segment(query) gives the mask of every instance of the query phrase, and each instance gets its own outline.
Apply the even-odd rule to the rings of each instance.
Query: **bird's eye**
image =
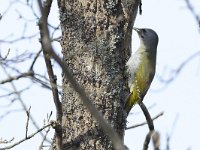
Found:
[[[146,29],[141,29],[140,32],[141,30],[140,35],[140,36],[143,40],[145,36],[147,32],[147,30]]]
[[[142,29],[142,32],[145,33],[147,32],[146,29]]]

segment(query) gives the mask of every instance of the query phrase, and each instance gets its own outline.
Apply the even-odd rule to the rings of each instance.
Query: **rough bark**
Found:
[[[127,90],[125,72],[125,64],[127,59],[130,54],[130,48],[132,27],[137,11],[138,1],[131,1],[121,2],[121,0],[58,0],[58,4],[60,12],[60,16],[62,35],[62,48],[63,58],[71,70],[71,72],[82,87],[84,87],[91,100],[99,111],[118,133],[123,140],[125,126],[126,122],[125,115],[123,111],[123,107],[127,94]],[[83,105],[77,93],[73,90],[65,77],[63,77],[63,93],[62,97],[63,115],[63,126],[64,132],[63,139],[64,149],[113,149],[112,144],[105,134],[103,132],[97,122]]]

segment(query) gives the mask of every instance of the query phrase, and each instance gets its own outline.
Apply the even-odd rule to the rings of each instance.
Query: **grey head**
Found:
[[[159,39],[157,34],[154,30],[147,28],[132,28],[138,33],[140,40],[140,46],[142,47],[144,46],[148,51],[148,49],[153,50],[157,50],[158,41]]]

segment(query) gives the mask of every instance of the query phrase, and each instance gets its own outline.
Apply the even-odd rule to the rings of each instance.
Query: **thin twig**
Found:
[[[199,32],[200,30],[200,18],[195,11],[191,3],[190,4],[190,0],[185,0],[187,6],[190,11],[195,18],[199,27]]]
[[[139,14],[142,15],[142,0],[140,0],[139,5]]]
[[[6,144],[10,143],[14,140],[14,136],[12,139],[8,140],[0,138],[0,144]]]
[[[5,80],[0,81],[0,84],[4,84],[10,82],[14,81],[12,80],[17,80],[21,78],[29,77],[34,75],[34,72],[32,71],[27,71],[29,72],[21,73],[21,74],[17,76],[12,76],[14,77],[10,76],[9,77],[9,78]]]
[[[7,97],[11,96],[15,94],[14,92],[9,92],[8,94],[0,95],[0,98]],[[20,93],[21,93],[29,89],[29,87],[27,87],[23,89],[18,91]],[[9,106],[9,104],[7,105],[0,105],[0,107],[5,107]],[[11,104],[13,101],[12,99]]]
[[[45,141],[49,132],[51,128],[50,125],[47,129],[46,133],[45,133],[41,143],[39,146],[39,150],[43,150],[44,145],[44,141]]]
[[[20,112],[24,110],[20,109],[12,109],[14,110],[10,110],[3,113],[0,117],[0,121],[8,115],[12,113],[15,113],[16,115],[16,112]]]
[[[175,129],[179,116],[177,113],[176,115],[173,122],[170,133],[167,134],[167,137],[166,141],[167,139],[166,144],[166,150],[170,150],[170,145],[171,137],[172,137],[175,130]]]
[[[56,77],[54,74],[53,67],[52,69],[52,64],[48,53],[46,52],[45,47],[45,43],[43,42],[41,42],[43,50],[44,57],[47,69],[48,75],[49,77],[52,90],[54,102],[56,107],[57,115],[57,119],[61,124],[62,116],[62,111],[61,102],[60,102],[58,93]],[[46,7],[44,9],[49,13],[49,12],[50,11],[45,9],[50,9],[52,1],[53,0],[48,0],[50,1],[46,1],[45,4]],[[42,20],[43,22],[42,17],[39,22],[39,26],[41,33],[40,31],[41,39],[44,35],[44,33],[42,31]]]
[[[33,70],[34,65],[39,56],[42,51],[41,49],[38,53],[37,51],[35,58],[34,58],[29,70]]]
[[[50,130],[50,128],[49,126],[45,134],[44,135],[44,136],[40,145],[39,146],[39,150],[43,150],[44,142],[45,141]],[[47,113],[47,122],[50,122],[50,119],[52,115],[52,110],[49,116]]]
[[[26,127],[25,138],[27,138],[28,133],[28,129],[30,116],[30,113],[31,105],[28,110],[27,112],[26,110],[27,118]]]
[[[22,41],[22,40],[26,40],[36,38],[34,37],[38,36],[38,33],[28,36],[22,36],[19,38],[18,38],[11,40],[0,40],[0,43],[6,43],[11,44]],[[5,38],[4,37],[4,39],[5,39]]]
[[[34,76],[32,81],[36,83],[42,84],[41,85],[41,87],[45,88],[52,91],[52,89],[50,85],[49,86],[49,82],[48,84],[47,82],[40,79]],[[62,92],[58,91],[59,95],[61,95],[61,93]],[[55,86],[55,85],[54,84],[54,86]]]
[[[0,56],[0,61],[5,60],[6,60],[10,52],[10,49],[8,49],[7,54],[3,57]]]
[[[126,128],[126,130],[135,128],[146,125],[148,123],[146,122],[142,122],[144,123],[137,124]],[[159,114],[152,118],[152,120],[155,120],[162,116],[164,113],[165,112],[160,112]]]
[[[176,79],[185,66],[192,60],[196,57],[199,56],[200,56],[200,51],[197,51],[197,52],[190,56],[184,61],[180,64],[178,68],[174,70],[172,70],[170,74],[171,74],[171,77],[168,79],[163,79],[162,76],[157,76],[161,83],[162,82],[168,84],[173,81],[175,80],[173,79]]]
[[[52,123],[50,123],[46,125],[41,128],[35,132],[31,134],[23,139],[22,139],[15,143],[9,146],[3,147],[4,148],[0,148],[0,150],[10,149],[16,146],[29,139],[33,137],[37,134],[39,133],[46,128],[52,125]]]

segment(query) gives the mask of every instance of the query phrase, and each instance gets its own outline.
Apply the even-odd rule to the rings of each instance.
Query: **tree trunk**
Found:
[[[131,42],[132,26],[136,16],[137,8],[139,2],[135,0],[123,2],[119,0],[58,0],[58,4],[60,12],[60,16],[62,35],[62,48],[63,58],[71,70],[74,77],[86,91],[90,99],[95,105],[98,110],[117,132],[123,140],[126,121],[125,114],[123,110],[123,106],[126,99],[128,88],[127,90],[125,72],[125,65],[126,61],[130,55]],[[73,90],[65,77],[63,77],[63,93],[62,97],[63,113],[63,127],[64,131],[63,140],[63,149],[113,149],[112,143],[109,139],[103,132],[97,121],[96,121],[83,105],[79,95]]]

